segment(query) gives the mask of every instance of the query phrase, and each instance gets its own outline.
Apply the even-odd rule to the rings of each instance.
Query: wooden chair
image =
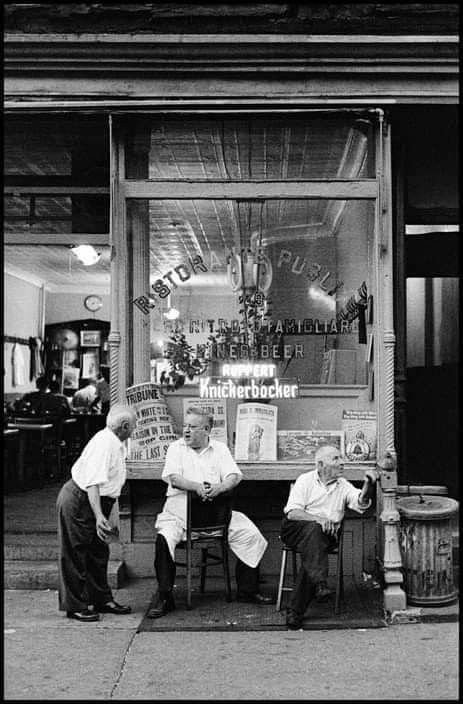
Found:
[[[283,544],[282,551],[282,557],[276,606],[277,611],[281,611],[282,596],[283,592],[291,592],[296,581],[297,573],[297,555],[301,553],[297,550]],[[342,522],[338,532],[338,541],[336,547],[329,551],[329,554],[337,554],[337,560],[336,585],[335,598],[335,614],[339,614],[341,600],[344,595],[343,572],[343,539],[344,527]],[[286,579],[287,557],[290,552],[292,559],[292,574],[293,586],[285,586]]]
[[[191,609],[192,581],[192,565],[193,550],[196,545],[201,548],[200,569],[200,592],[204,594],[207,566],[214,564],[222,564],[226,590],[226,598],[228,602],[232,600],[228,553],[228,527],[231,516],[231,505],[232,493],[228,492],[220,495],[211,502],[202,502],[195,492],[187,491],[187,508],[186,539],[177,545],[177,549],[186,549],[186,562],[175,561],[176,566],[186,567],[187,589],[187,609]],[[211,554],[208,550],[215,545],[220,548],[220,555]]]

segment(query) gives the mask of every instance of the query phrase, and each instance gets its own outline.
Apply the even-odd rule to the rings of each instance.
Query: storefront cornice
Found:
[[[457,70],[458,54],[458,35],[414,35],[396,36],[374,35],[336,35],[198,34],[43,34],[11,33],[4,36],[4,65],[7,72],[26,71],[105,71],[119,73],[169,71],[193,72],[199,70],[220,74],[224,72],[285,71],[296,73],[307,71],[323,72],[330,71],[344,72],[352,70],[369,72],[388,71],[415,71],[431,66],[440,71]]]

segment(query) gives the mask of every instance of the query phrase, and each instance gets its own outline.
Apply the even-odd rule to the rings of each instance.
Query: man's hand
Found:
[[[366,469],[364,476],[364,481],[359,497],[359,503],[365,505],[370,501],[370,497],[373,493],[373,489],[379,476],[376,470],[372,469]]]
[[[106,518],[102,515],[96,519],[96,531],[99,538],[104,542],[109,542],[110,535],[112,530],[111,526]]]
[[[208,500],[208,496],[207,492],[208,490],[206,485],[202,483],[197,483],[195,488],[196,494],[200,497],[202,501],[204,501]]]
[[[374,469],[367,469],[365,472],[364,477],[364,481],[369,483],[370,481],[373,486],[375,484],[379,477],[378,472]]]
[[[221,483],[212,484],[212,485],[206,482],[205,483],[207,498],[209,500],[211,500],[215,498],[224,491],[223,486]]]
[[[336,522],[325,518],[321,518],[316,521],[321,525],[323,532],[324,532],[330,535],[336,536],[337,533],[341,524],[340,522]]]

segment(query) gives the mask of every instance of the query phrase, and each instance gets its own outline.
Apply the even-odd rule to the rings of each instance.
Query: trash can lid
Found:
[[[397,500],[397,506],[400,514],[407,518],[420,518],[424,520],[432,520],[449,517],[455,513],[458,509],[459,503],[455,500],[447,497],[439,496],[407,496]]]

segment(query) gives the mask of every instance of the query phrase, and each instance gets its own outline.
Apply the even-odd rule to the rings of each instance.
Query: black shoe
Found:
[[[101,620],[99,614],[85,609],[85,610],[78,612],[67,611],[67,617],[73,619],[83,622],[92,622]]]
[[[318,602],[322,602],[325,601],[334,594],[335,594],[335,590],[329,589],[327,586],[326,582],[320,582],[317,586],[315,597]]]
[[[166,614],[175,609],[175,604],[172,595],[168,596],[160,597],[154,607],[148,611],[147,616],[148,618],[153,619],[159,618],[166,615]]]
[[[121,605],[114,601],[112,602],[108,602],[105,604],[95,606],[96,611],[100,613],[108,613],[118,615],[125,615],[131,613],[131,607],[127,605]]]
[[[249,593],[237,592],[237,601],[239,602],[252,603],[260,605],[269,605],[274,603],[274,598],[269,596],[264,595],[259,593]]]
[[[286,617],[286,625],[289,629],[293,630],[297,630],[302,628],[302,618],[299,614],[292,610],[288,610]]]

